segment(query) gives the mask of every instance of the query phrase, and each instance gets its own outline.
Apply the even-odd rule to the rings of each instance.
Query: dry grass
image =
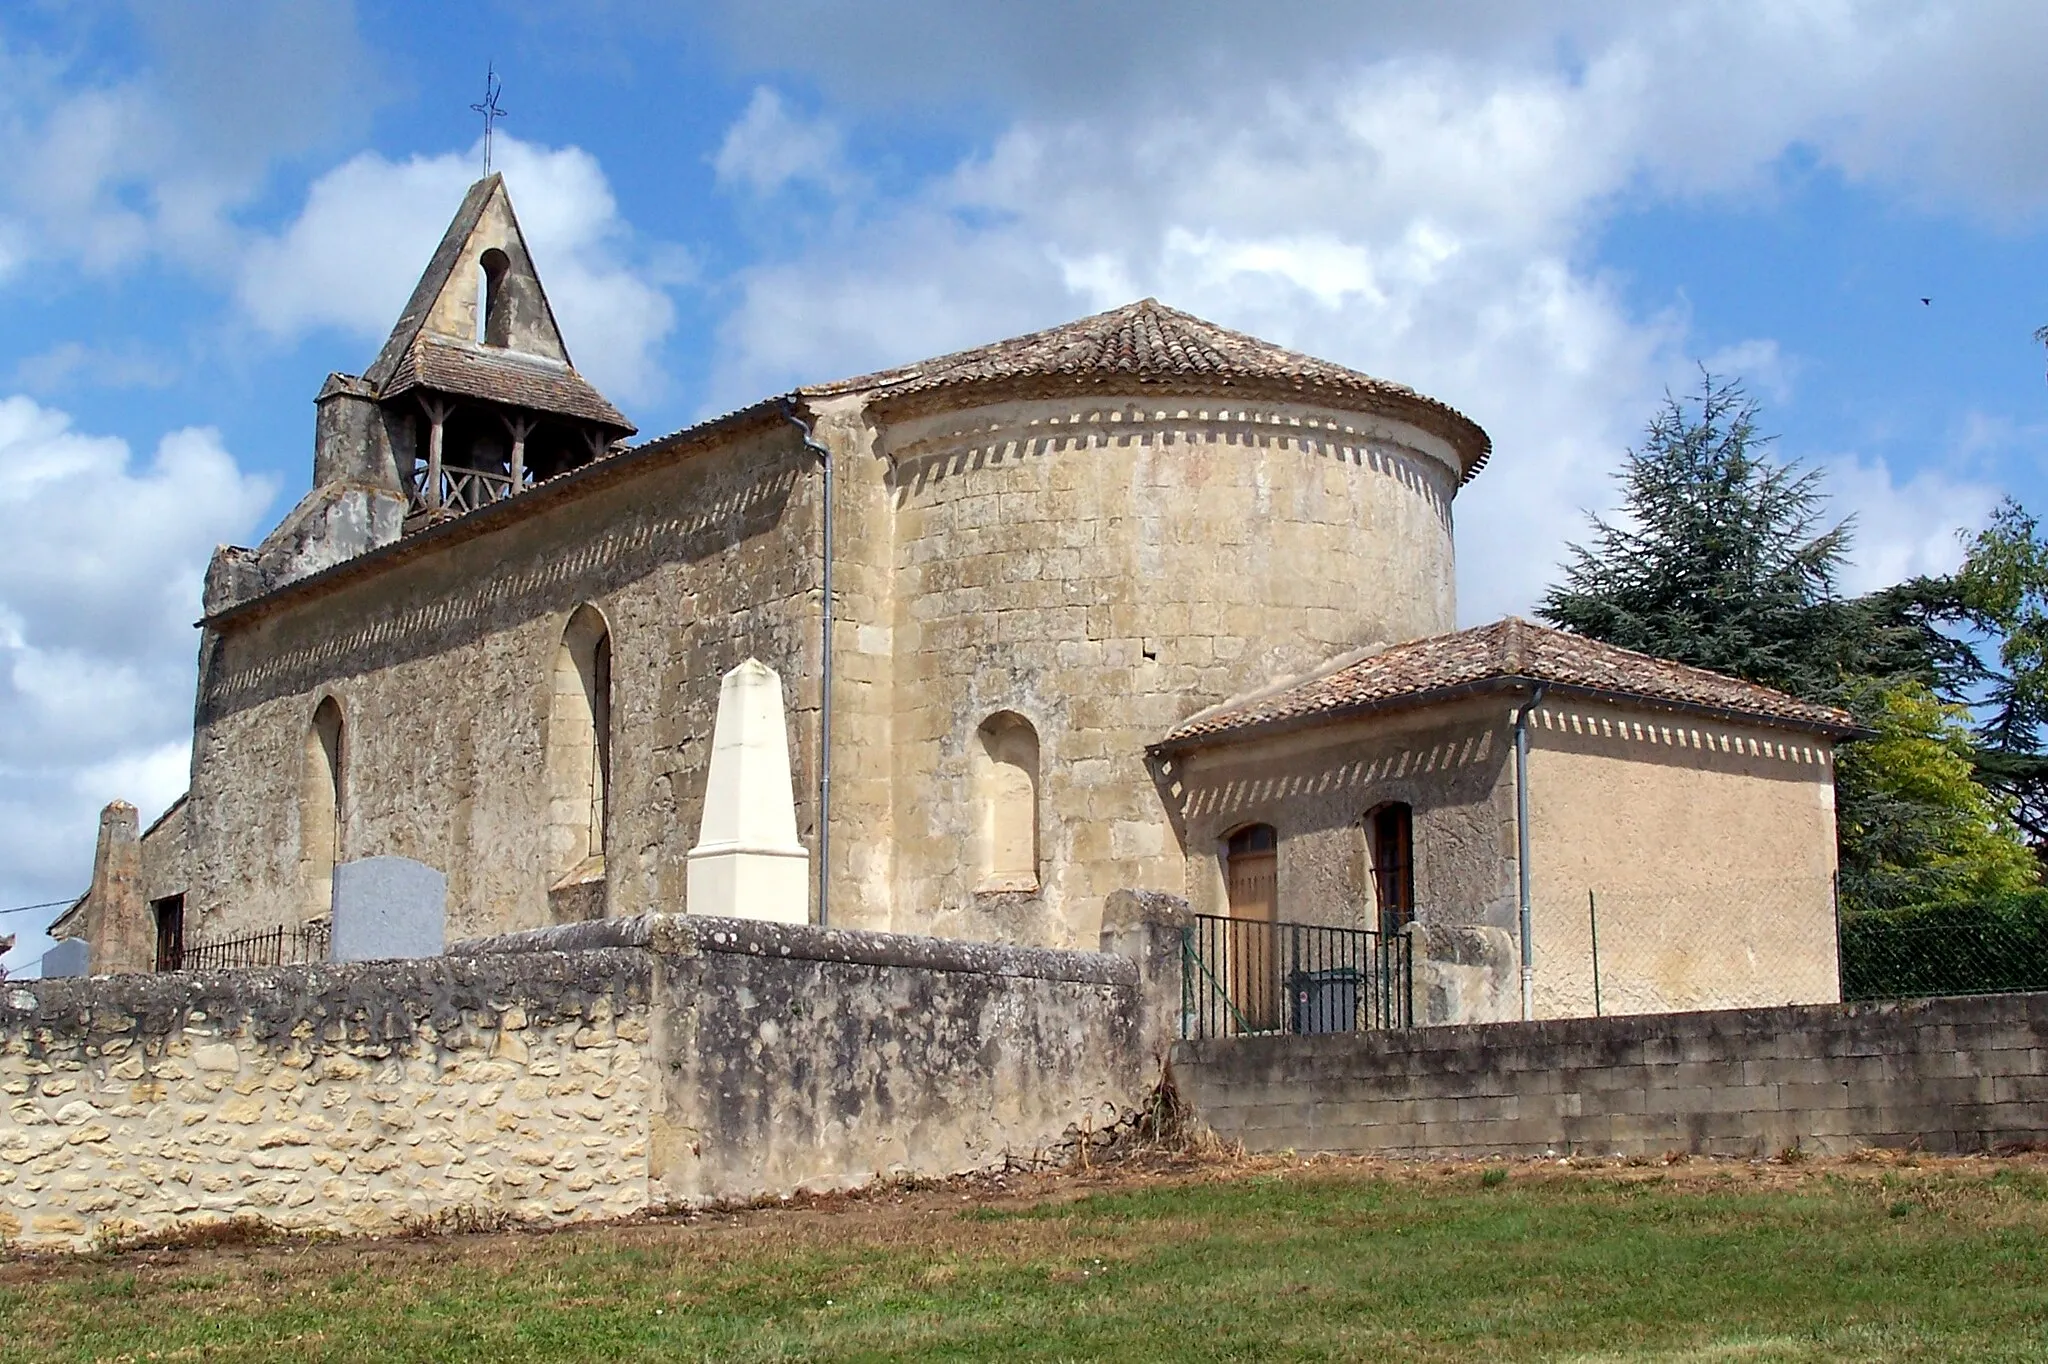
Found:
[[[1015,1173],[551,1232],[506,1231],[355,1241],[156,1246],[85,1257],[19,1257],[0,1262],[0,1360],[440,1360],[1010,1358],[1281,1358],[1689,1360],[2030,1359],[2048,1356],[2048,1163],[2037,1156],[1968,1160],[1873,1155],[1851,1160],[1447,1163],[1177,1157],[1154,1151],[1082,1173]]]

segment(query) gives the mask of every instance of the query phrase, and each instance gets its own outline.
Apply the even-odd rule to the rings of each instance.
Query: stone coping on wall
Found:
[[[1139,971],[1132,959],[1109,953],[1019,946],[914,935],[690,915],[658,914],[573,924],[459,941],[447,947],[448,955],[464,957],[541,952],[570,953],[599,949],[642,948],[673,957],[720,953],[1121,986],[1136,985]]]
[[[645,1004],[652,970],[646,953],[614,949],[582,954],[560,953],[544,958],[439,957],[414,960],[316,964],[215,971],[145,973],[8,982],[0,987],[0,1036],[14,1036],[32,1052],[61,1039],[108,1037],[143,1039],[177,1036],[196,1026],[241,1032],[255,1042],[279,1042],[337,1028],[350,1040],[395,1046],[427,1033],[460,1029],[465,1013],[495,1015],[515,1006],[536,1023],[584,1010],[586,1001],[599,996]]]

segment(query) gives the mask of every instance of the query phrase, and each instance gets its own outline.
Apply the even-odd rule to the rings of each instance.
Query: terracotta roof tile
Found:
[[[1169,733],[1162,746],[1183,746],[1198,740],[1279,728],[1426,701],[1449,691],[1517,678],[1549,682],[1554,688],[1748,718],[1767,723],[1837,735],[1856,732],[1856,721],[1844,711],[1803,701],[1782,692],[1717,673],[1653,657],[1510,617],[1489,625],[1401,644],[1336,664],[1319,673],[1199,712]]]
[[[1111,381],[1257,383],[1372,399],[1444,437],[1460,452],[1468,479],[1490,456],[1491,441],[1477,424],[1447,405],[1407,388],[1234,331],[1148,299],[1054,328],[888,370],[808,388],[803,393],[820,396],[875,390],[886,396],[913,394],[949,387],[1037,378],[1067,378],[1079,383]]]
[[[451,342],[421,334],[403,354],[379,394],[385,400],[416,388],[470,397],[597,423],[623,434],[633,433],[635,427],[572,367],[541,357],[501,348]]]

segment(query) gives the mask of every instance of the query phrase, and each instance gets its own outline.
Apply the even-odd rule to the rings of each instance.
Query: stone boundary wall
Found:
[[[506,954],[629,943],[652,952],[659,1093],[651,1130],[651,1174],[666,1197],[685,1202],[851,1187],[884,1177],[949,1175],[1011,1162],[1038,1163],[1114,1126],[1139,1106],[1159,1071],[1141,998],[1141,962],[1150,960],[1142,902],[1123,912],[1140,948],[1134,955],[1049,949],[696,916],[658,916],[573,925],[458,943],[451,952]],[[1159,930],[1178,953],[1177,927]]]
[[[1877,1145],[1957,1153],[2048,1141],[2048,993],[1463,1026],[1313,1037],[1232,1038],[1180,1043],[1172,1049],[1173,1077],[1202,1123],[1255,1152],[1326,1151],[1425,1157],[1556,1154],[1655,1155],[1671,1152],[1741,1156],[1769,1155],[1793,1147],[1824,1154]]]
[[[252,1215],[286,1228],[380,1233],[449,1209],[496,1210],[526,1221],[560,1221],[628,1213],[647,1206],[651,963],[645,954],[614,949],[584,953],[270,968],[257,971],[140,974],[0,985],[0,1240],[68,1247],[199,1219]]]
[[[500,1213],[539,1224],[623,1215],[653,1207],[854,1186],[887,1176],[942,1176],[1054,1154],[1115,1125],[1141,1103],[1164,1054],[1146,980],[1178,946],[1177,929],[1150,925],[1138,900],[1116,929],[1130,954],[1057,951],[686,916],[605,921],[460,943],[435,959],[0,983],[0,1242],[68,1248],[209,1219],[252,1216],[294,1231],[386,1232],[445,1213]]]

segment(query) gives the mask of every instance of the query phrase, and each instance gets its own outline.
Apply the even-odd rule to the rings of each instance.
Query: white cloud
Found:
[[[272,482],[243,473],[212,431],[191,428],[166,435],[149,462],[138,465],[124,441],[76,431],[67,415],[21,396],[0,398],[0,906],[50,899],[82,889],[89,874],[97,808],[117,796],[133,801],[149,819],[183,787],[194,693],[201,578],[214,545],[247,537],[272,499]]]
[[[372,152],[358,155],[314,182],[300,215],[280,232],[251,245],[236,289],[242,308],[261,328],[280,338],[330,326],[375,343],[388,333],[477,172],[479,150],[393,162]],[[674,305],[659,285],[674,278],[672,269],[634,258],[635,243],[596,159],[578,148],[548,149],[500,135],[494,143],[495,168],[503,172],[538,270],[578,367],[615,399],[647,398],[661,388],[658,348],[674,323]]]
[[[832,192],[844,192],[851,188],[841,136],[836,128],[821,120],[806,120],[790,113],[777,91],[763,86],[755,90],[743,115],[727,132],[712,162],[720,184],[742,186],[757,194],[770,194],[793,182],[811,181]]]
[[[1161,41],[1129,75],[1075,99],[1075,67],[1041,63],[1042,10],[902,0],[851,23],[799,6],[816,54],[868,53],[861,98],[946,93],[918,74],[949,43],[969,44],[985,58],[973,70],[1012,112],[999,137],[911,192],[823,226],[798,248],[741,273],[708,406],[720,409],[792,383],[863,371],[1047,325],[1149,294],[1222,323],[1419,387],[1468,411],[1495,437],[1494,462],[1459,498],[1461,615],[1468,622],[1531,606],[1587,511],[1612,505],[1611,470],[1667,388],[1688,389],[1696,373],[1683,302],[1647,314],[1628,304],[1597,264],[1598,232],[1623,206],[1704,197],[1766,203],[1785,156],[1806,154],[1915,200],[1960,205],[1990,219],[2048,206],[2048,126],[2031,80],[1968,93],[1954,83],[2012,65],[2005,46],[2048,55],[2048,11],[1846,0],[1641,7],[1494,8],[1451,25],[1430,5],[1351,9],[1279,3],[1255,26],[1235,7],[1144,5],[1067,10],[1058,44],[1082,67],[1131,27],[1158,26]],[[1939,566],[1955,526],[1982,514],[1985,485],[1928,472],[1901,483],[1879,459],[1840,455],[1839,500],[1863,518],[1858,575]],[[1774,401],[1790,400],[1802,359],[1757,336],[1707,358]],[[754,36],[782,21],[750,9],[730,23]],[[1227,77],[1201,77],[1215,54],[1227,55]]]
[[[2000,490],[1984,482],[1955,476],[1938,469],[1923,469],[1902,481],[1882,460],[1853,458],[1828,463],[1826,487],[1838,512],[1855,515],[1854,544],[1840,587],[1849,594],[1871,591],[1917,575],[1947,573],[1961,564],[1965,548],[1963,532],[1983,526],[1999,499]]]
[[[82,53],[104,54],[92,31],[98,15],[51,10],[46,46],[9,40],[7,19],[0,18],[0,181],[0,282],[28,261],[49,262],[106,274],[159,258],[212,275],[229,268],[242,235],[235,216],[261,194],[271,167],[357,128],[378,100],[379,86],[356,29],[351,0],[308,0],[283,7],[263,0],[226,0],[203,7],[146,0],[134,5],[136,70],[123,70],[120,59],[89,61]]]

